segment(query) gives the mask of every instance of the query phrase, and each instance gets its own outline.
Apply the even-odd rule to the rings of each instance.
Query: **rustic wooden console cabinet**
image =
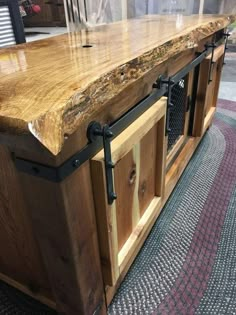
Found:
[[[215,110],[227,35],[226,27],[235,20],[235,16],[192,16],[180,17],[148,16],[79,32],[0,50],[0,256],[0,279],[56,309],[62,314],[106,314],[106,308],[125,275],[206,130],[211,124]]]

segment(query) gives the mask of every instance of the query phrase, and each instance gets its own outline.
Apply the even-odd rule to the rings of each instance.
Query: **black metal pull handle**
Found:
[[[92,142],[95,141],[98,136],[102,137],[103,141],[104,156],[105,170],[106,181],[107,197],[108,204],[110,205],[114,202],[113,201],[117,199],[117,195],[114,191],[113,180],[113,172],[112,170],[115,166],[112,160],[111,153],[111,145],[110,143],[113,136],[113,134],[109,126],[110,125],[104,125],[103,127],[97,122],[91,122],[89,126],[87,132],[88,139]]]
[[[210,43],[212,44],[207,44],[205,45],[206,49],[211,48],[212,48],[211,60],[209,72],[208,77],[208,84],[210,84],[213,80],[213,68],[215,63],[214,58],[214,53],[215,49],[217,46],[215,42]]]

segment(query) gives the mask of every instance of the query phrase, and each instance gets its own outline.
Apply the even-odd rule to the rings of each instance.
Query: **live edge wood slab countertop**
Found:
[[[235,16],[211,15],[197,16],[148,16],[101,26],[79,32],[62,35],[47,39],[0,50],[0,130],[2,134],[19,135],[31,134],[55,156],[59,154],[63,147],[65,140],[78,130],[80,126],[99,116],[106,107],[111,106],[109,101],[136,81],[145,77],[151,69],[175,55],[189,49],[193,49],[201,40],[226,27],[235,20]],[[93,47],[83,47],[84,45]]]

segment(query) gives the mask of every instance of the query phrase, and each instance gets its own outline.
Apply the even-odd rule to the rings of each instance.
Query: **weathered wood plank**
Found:
[[[49,285],[48,278],[34,233],[29,216],[29,210],[22,195],[22,191],[15,167],[10,152],[0,144],[0,233],[0,247],[1,251],[0,258],[0,279],[14,286],[41,301],[51,306],[55,304],[53,300],[53,295]]]
[[[72,134],[93,117],[98,116],[111,106],[108,102],[136,81],[143,80],[142,89],[136,98],[148,92],[150,85],[145,86],[145,76],[163,62],[187,49],[194,48],[203,39],[217,31],[222,29],[235,20],[235,16],[183,16],[181,24],[176,24],[176,17],[150,16],[97,27],[93,29],[65,35],[1,50],[0,55],[0,73],[1,77],[0,90],[1,99],[0,118],[1,130],[10,133],[20,134],[31,133],[51,152],[56,155],[61,151],[66,138]],[[92,48],[83,48],[83,44],[91,44]],[[143,40],[135,40],[139,37]],[[131,106],[129,102],[127,106]]]
[[[118,251],[120,250],[132,232],[133,226],[133,214],[132,210],[134,201],[137,172],[137,162],[138,156],[133,156],[133,150],[131,150],[117,163],[114,172],[114,183],[115,191],[118,192],[118,197],[116,201],[117,232],[118,242]]]
[[[104,163],[104,151],[102,150],[91,160],[91,164],[94,198],[96,210],[103,275],[105,284],[114,285],[119,277],[121,270],[132,255],[136,253],[136,248],[140,242],[144,241],[143,237],[155,213],[152,212],[158,211],[161,197],[155,193],[161,193],[163,189],[164,173],[163,165],[164,161],[164,155],[163,150],[165,135],[165,118],[167,101],[164,96],[158,101],[111,142],[111,147],[112,161],[116,164],[113,172],[114,178],[114,189],[118,197],[116,201],[110,207],[107,202],[106,191],[106,185]],[[124,253],[119,256],[119,252]]]
[[[160,178],[156,179],[156,164],[157,160],[156,155],[162,153],[163,149],[161,147],[161,151],[157,152],[157,137],[160,137],[162,135],[157,135],[157,124],[140,140],[140,169],[139,173],[140,173],[138,185],[138,193],[139,207],[140,217],[142,217],[148,206],[154,197],[156,192],[156,183]]]
[[[73,315],[82,314],[92,314],[100,303],[103,303],[103,283],[101,273],[97,237],[97,233],[91,186],[89,161],[82,166],[67,179],[60,184],[51,182],[23,173],[19,173],[20,182],[27,202],[34,232],[38,240],[44,262],[47,269],[50,283],[56,302],[58,311],[62,314],[69,314]]]
[[[198,88],[196,104],[195,115],[194,119],[193,136],[201,136],[203,132],[204,122],[204,118],[207,114],[211,107],[215,107],[217,102],[220,80],[223,60],[224,50],[224,45],[221,45],[214,50],[213,59],[212,69],[210,75],[211,64],[211,55],[208,56],[202,63],[200,67],[199,85]],[[210,76],[213,81],[209,82]]]

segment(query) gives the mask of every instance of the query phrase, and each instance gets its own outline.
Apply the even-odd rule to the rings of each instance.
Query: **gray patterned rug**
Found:
[[[236,315],[236,102],[220,100],[217,114],[214,123],[202,141],[153,228],[140,253],[133,264],[109,308],[109,315],[150,315],[189,315],[193,314],[210,315]],[[54,315],[56,313],[16,290],[0,282],[0,314],[9,315]]]

